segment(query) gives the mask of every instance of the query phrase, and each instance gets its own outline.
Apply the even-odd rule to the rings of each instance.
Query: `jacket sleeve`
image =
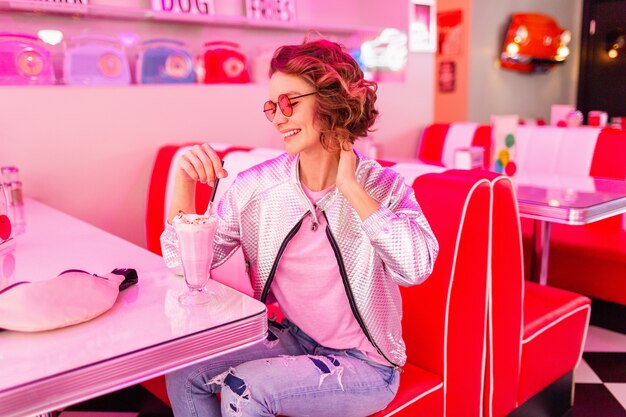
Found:
[[[234,182],[224,195],[220,201],[215,215],[219,221],[213,244],[214,248],[214,256],[211,269],[218,267],[226,261],[240,246],[240,225],[236,194],[236,182]],[[163,257],[167,267],[177,274],[182,275],[183,272],[180,257],[179,244],[175,228],[170,224],[166,222],[165,229],[160,238]]]
[[[398,285],[409,286],[422,283],[432,272],[439,248],[438,242],[432,231],[428,222],[415,198],[412,188],[406,184],[401,176],[397,176],[393,185],[389,201],[362,222],[362,227],[378,255],[382,260],[393,281]]]

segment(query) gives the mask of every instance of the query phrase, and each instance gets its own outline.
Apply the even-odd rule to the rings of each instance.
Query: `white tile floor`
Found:
[[[586,352],[626,352],[626,334],[619,333],[595,326],[589,326],[587,337],[584,350]]]
[[[621,404],[623,413],[617,412],[620,417],[626,416],[626,376],[626,371],[622,354],[626,354],[626,334],[620,333],[594,326],[590,326],[588,332],[584,350],[585,353],[594,353],[595,369],[590,366],[584,358],[574,372],[574,379],[577,384],[596,384],[603,385],[617,401]],[[584,398],[585,392],[590,392],[583,389],[583,385],[576,385],[582,389],[577,389],[578,394],[575,399],[575,410],[578,404],[585,407],[597,400],[593,398]],[[611,378],[616,378],[619,380],[603,381],[601,377],[603,373]],[[600,408],[597,415],[604,416],[603,412]],[[615,410],[611,410],[611,416],[615,415]],[[606,353],[606,359],[602,354]],[[617,363],[613,362],[617,359]]]
[[[605,385],[610,392],[615,396],[626,411],[626,383],[606,383]]]
[[[597,375],[587,363],[582,359],[579,365],[576,369],[574,373],[574,379],[576,383],[602,383],[601,379]]]

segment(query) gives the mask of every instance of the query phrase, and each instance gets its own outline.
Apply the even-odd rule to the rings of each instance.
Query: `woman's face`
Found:
[[[320,140],[320,130],[315,127],[314,119],[315,113],[315,94],[291,100],[293,111],[292,116],[286,117],[278,105],[272,122],[283,138],[286,151],[290,154],[323,150]],[[280,95],[286,95],[290,98],[315,92],[315,88],[303,79],[297,76],[280,72],[275,72],[270,79],[269,100],[276,103]]]

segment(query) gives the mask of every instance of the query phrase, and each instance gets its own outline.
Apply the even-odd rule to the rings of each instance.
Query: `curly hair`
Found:
[[[364,79],[363,73],[356,62],[344,49],[340,44],[323,39],[303,43],[299,45],[288,45],[278,48],[272,57],[269,77],[278,72],[299,76],[316,88],[318,93],[316,97],[315,120],[321,131],[321,142],[325,149],[330,151],[345,149],[346,143],[353,144],[357,138],[367,136],[378,115],[378,111],[375,107],[377,84]]]

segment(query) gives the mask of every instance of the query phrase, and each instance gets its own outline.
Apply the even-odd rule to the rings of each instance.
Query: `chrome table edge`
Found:
[[[93,364],[80,368],[68,371],[32,382],[0,391],[0,417],[19,417],[42,414],[101,395],[130,386],[177,369],[261,342],[266,338],[268,328],[266,310],[240,321],[226,324],[219,327],[197,333]],[[84,348],[78,345],[76,349]]]
[[[537,220],[549,221],[562,224],[579,225],[591,223],[626,212],[626,197],[622,197],[614,200],[609,201],[594,207],[583,207],[579,208],[569,207],[552,207],[524,201],[518,201],[520,216]]]

